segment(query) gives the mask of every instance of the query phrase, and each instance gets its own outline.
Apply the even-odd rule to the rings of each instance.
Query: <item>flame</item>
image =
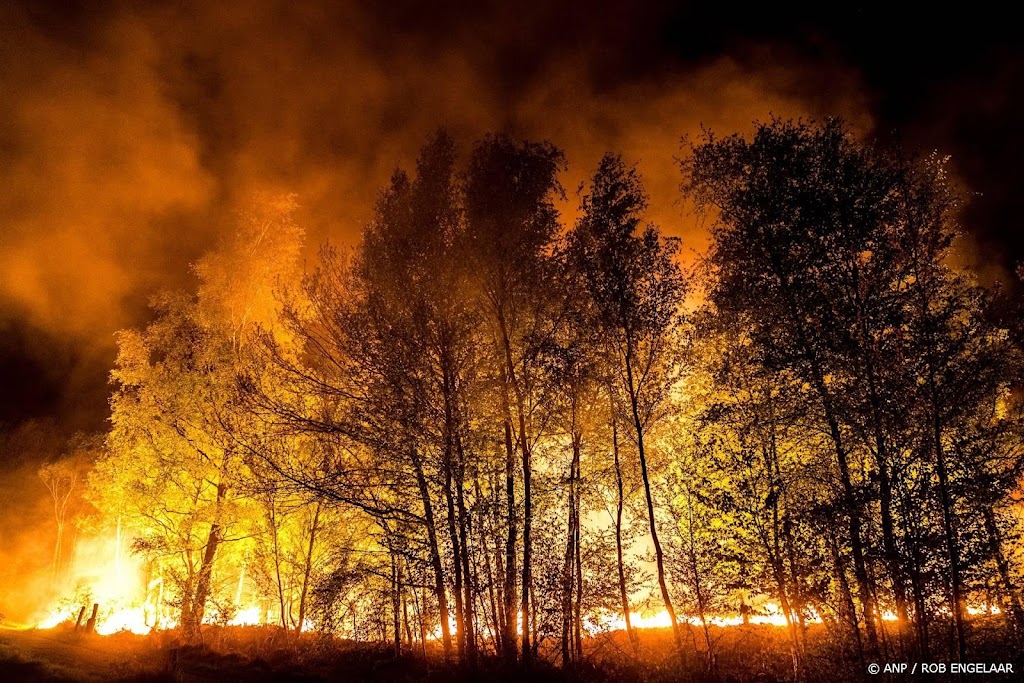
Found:
[[[126,606],[116,606],[112,609],[98,612],[95,633],[102,635],[108,635],[119,632],[127,631],[141,635],[149,634],[155,625],[150,612],[145,606],[124,605]],[[40,629],[51,629],[63,624],[76,622],[79,610],[71,606],[66,606],[54,609],[38,622],[36,627]],[[86,609],[83,615],[81,626],[85,626],[90,615],[90,611]]]
[[[238,611],[228,622],[229,625],[236,626],[250,626],[259,625],[266,622],[265,615],[261,609],[257,606],[253,606]]]
[[[168,629],[177,627],[177,619],[173,611],[166,611],[163,580],[159,577],[145,583],[142,568],[115,551],[112,560],[97,569],[78,572],[76,590],[73,596],[65,598],[38,619],[35,626],[40,629],[51,629],[65,623],[75,623],[84,605],[81,627],[86,625],[93,604],[99,604],[94,632],[100,635],[128,632],[144,635],[159,629]],[[748,624],[786,627],[788,623],[785,613],[776,602],[767,601],[744,617],[736,614],[715,614],[704,617],[707,624],[719,627],[733,627]],[[255,626],[274,622],[263,606],[242,604],[244,573],[239,579],[239,587],[235,597],[237,611],[226,622],[232,626]],[[604,611],[584,618],[584,629],[588,635],[625,629],[625,619],[618,613]],[[672,625],[667,611],[663,609],[656,612],[630,612],[630,625],[637,629],[667,628]],[[966,606],[967,613],[972,616],[1001,614],[1001,609],[996,605],[983,602]],[[686,615],[679,622],[699,627],[704,623],[698,616]],[[895,621],[899,618],[893,610],[883,610],[880,618],[885,621]],[[805,623],[821,623],[822,618],[812,610],[804,618]],[[438,624],[428,634],[428,639],[440,640],[441,630]],[[219,620],[218,615],[207,613],[203,623],[212,624]],[[314,624],[307,619],[302,626],[305,631],[314,630]],[[450,630],[453,635],[457,630],[453,614],[450,618]],[[940,612],[948,613],[948,608],[939,608]],[[516,623],[518,629],[522,620],[517,618]]]
[[[149,634],[157,628],[155,604],[148,602],[142,605],[132,605],[118,606],[106,612],[99,610],[95,632],[100,635],[109,635],[125,631],[141,635]],[[62,624],[76,622],[78,610],[69,606],[54,609],[36,624],[38,629],[52,629]],[[227,623],[233,626],[254,626],[266,623],[265,614],[259,606],[251,606],[238,611]],[[177,620],[172,617],[164,617],[159,624],[164,628],[173,628],[177,626]],[[204,624],[214,624],[217,616],[208,614],[204,619]],[[303,627],[308,630],[314,625],[307,619]],[[83,627],[89,615],[87,610],[82,623]]]
[[[143,635],[150,633],[152,629],[151,625],[147,624],[147,617],[143,608],[133,608],[129,607],[114,612],[99,624],[96,628],[96,634],[105,635],[125,631]]]
[[[983,615],[997,615],[1002,613],[1002,611],[998,605],[995,605],[986,603],[982,603],[976,606],[974,605],[968,605],[966,608],[967,613],[972,616]]]
[[[759,612],[748,615],[747,623],[755,625],[768,625],[782,627],[788,626],[786,617],[777,604],[769,602],[764,604]],[[592,635],[601,632],[625,630],[625,620],[621,614],[606,612],[593,618],[588,619],[585,627],[588,633]],[[630,612],[630,626],[635,629],[666,628],[671,627],[671,620],[666,610],[650,613]],[[743,615],[732,615],[707,615],[705,619],[708,625],[723,627],[732,627],[744,625]],[[699,627],[702,623],[699,616],[690,615],[679,619],[680,622]],[[819,615],[812,610],[803,620],[808,623],[818,623],[822,621]]]
[[[42,629],[51,629],[63,623],[73,621],[76,617],[72,614],[73,610],[69,607],[59,608],[53,610],[37,623],[37,628]]]

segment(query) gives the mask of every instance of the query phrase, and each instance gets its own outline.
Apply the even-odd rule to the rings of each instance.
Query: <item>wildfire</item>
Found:
[[[229,625],[236,626],[251,626],[266,623],[265,614],[258,606],[253,606],[238,611],[228,622]]]
[[[664,609],[657,612],[630,612],[630,626],[637,629],[666,628],[671,627],[671,619]],[[747,616],[747,623],[756,625],[787,626],[786,616],[775,603],[768,602],[757,612]],[[604,631],[625,630],[625,620],[620,614],[606,613],[588,621],[587,629],[589,633],[594,634]],[[709,615],[704,618],[709,625],[724,627],[732,627],[744,625],[743,615]],[[682,618],[681,622],[696,626],[702,626],[700,616],[691,615]],[[822,621],[817,614],[812,613],[804,622],[817,623]]]
[[[141,635],[149,634],[158,627],[153,606],[149,604],[118,606],[98,613],[95,632],[100,635],[109,635],[125,631]],[[70,606],[63,606],[53,610],[37,623],[38,629],[50,629],[66,623],[72,623],[77,620],[78,610]],[[235,613],[226,623],[232,626],[253,626],[266,623],[265,613],[257,606],[250,606]],[[159,622],[161,628],[173,628],[177,626],[177,619],[166,617]],[[216,616],[208,615],[204,620],[204,624],[212,624],[217,622]]]
[[[177,626],[177,615],[165,605],[163,579],[158,577],[147,582],[143,580],[141,567],[128,561],[119,553],[115,553],[113,562],[92,571],[79,573],[77,586],[72,596],[64,598],[37,621],[36,628],[51,629],[63,624],[79,622],[83,628],[92,616],[91,607],[98,604],[93,631],[102,636],[126,631],[144,636],[158,629],[171,629]],[[707,615],[703,623],[699,616],[687,615],[679,621],[699,628],[704,623],[719,627],[734,627],[746,624],[786,627],[789,623],[785,614],[778,604],[767,600],[746,615],[726,614]],[[208,612],[203,620],[205,624],[219,623],[234,626],[253,626],[275,622],[263,606],[242,604],[242,581],[240,578],[235,611],[227,615]],[[584,629],[591,636],[604,632],[625,630],[626,623],[621,613],[603,612],[584,619]],[[636,629],[669,628],[672,622],[666,610],[630,613],[630,625]],[[998,605],[982,603],[966,606],[966,612],[972,616],[1001,614]],[[883,621],[895,621],[899,618],[891,609],[880,613]],[[821,623],[821,617],[813,611],[804,618],[804,623]],[[427,638],[440,639],[440,627],[435,627]],[[453,634],[458,630],[453,616],[449,627]],[[304,630],[312,630],[314,625],[306,620]]]
[[[40,617],[36,624],[38,629],[51,629],[61,625],[79,623],[84,628],[91,615],[92,604],[98,605],[94,632],[100,635],[128,632],[144,635],[158,629],[168,629],[177,627],[177,615],[165,605],[163,579],[158,577],[145,583],[142,568],[115,551],[111,562],[98,562],[99,566],[81,570],[77,573],[75,588],[54,607]],[[219,615],[208,613],[203,622],[209,624],[220,622],[235,626],[249,626],[267,623],[266,614],[258,605],[240,607],[225,621]]]

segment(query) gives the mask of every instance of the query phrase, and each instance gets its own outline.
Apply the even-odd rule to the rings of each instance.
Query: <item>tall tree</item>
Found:
[[[875,172],[871,154],[853,143],[840,122],[830,121],[819,127],[808,124],[775,121],[758,126],[751,141],[737,135],[719,140],[710,137],[694,150],[684,169],[687,175],[685,186],[699,206],[716,211],[710,262],[715,274],[710,298],[719,309],[742,312],[750,324],[750,334],[769,364],[797,372],[815,394],[818,410],[829,434],[839,474],[849,542],[869,646],[878,648],[877,612],[866,559],[863,499],[851,465],[852,438],[843,421],[836,342],[849,332],[838,306],[848,305],[852,290],[841,291],[850,280],[849,267],[873,253],[872,229],[879,224],[891,185],[884,173]]]
[[[686,284],[677,261],[678,241],[662,238],[654,226],[642,223],[648,200],[636,170],[625,165],[619,156],[605,155],[591,182],[590,193],[583,197],[582,215],[569,237],[572,262],[585,279],[594,307],[595,321],[614,361],[614,388],[625,397],[619,402],[627,411],[624,422],[632,427],[629,433],[636,446],[644,488],[651,541],[654,548],[659,588],[672,625],[677,651],[682,659],[682,638],[665,571],[664,552],[659,538],[649,464],[648,433],[663,415],[680,370],[679,329]]]
[[[293,221],[294,197],[257,197],[238,217],[235,230],[195,266],[201,283],[198,294],[166,293],[154,300],[156,320],[144,330],[130,330],[120,334],[117,367],[112,376],[118,387],[112,400],[112,429],[108,442],[115,457],[130,464],[118,470],[137,479],[139,489],[148,487],[152,500],[140,499],[140,513],[149,517],[151,535],[141,538],[135,547],[156,556],[177,557],[181,612],[180,622],[187,640],[197,639],[211,592],[217,554],[233,521],[232,491],[245,469],[236,443],[238,431],[250,422],[238,401],[235,378],[242,365],[242,350],[256,322],[270,320],[274,308],[272,292],[275,279],[294,267],[303,231]],[[166,496],[172,496],[176,505],[166,505]]]
[[[556,176],[565,164],[563,154],[548,143],[520,142],[504,135],[490,135],[473,149],[463,185],[467,229],[466,233],[467,253],[476,277],[481,309],[491,329],[506,456],[505,469],[505,493],[508,517],[504,574],[504,633],[502,638],[505,657],[514,660],[516,635],[516,544],[518,536],[518,516],[515,495],[516,453],[518,447],[523,490],[522,507],[522,554],[519,610],[523,664],[528,665],[532,655],[530,614],[533,505],[532,488],[532,456],[539,424],[535,413],[544,407],[537,404],[538,391],[537,348],[550,326],[548,322],[551,292],[547,286],[552,264],[550,256],[558,231],[558,213],[553,201],[564,194]]]

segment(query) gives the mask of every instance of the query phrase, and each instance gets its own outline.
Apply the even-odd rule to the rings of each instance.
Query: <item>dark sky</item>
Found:
[[[0,421],[10,425],[32,418],[54,418],[64,431],[103,428],[115,330],[145,323],[147,298],[156,288],[190,285],[188,267],[228,223],[233,208],[253,189],[297,192],[312,247],[324,239],[352,240],[366,216],[375,191],[397,164],[408,164],[427,132],[443,123],[465,144],[489,128],[549,139],[566,149],[571,168],[563,184],[573,190],[605,150],[621,151],[639,163],[652,193],[652,217],[700,251],[702,229],[675,202],[675,163],[680,137],[706,126],[727,134],[768,116],[844,116],[859,134],[904,140],[909,147],[946,152],[972,200],[964,215],[972,261],[990,277],[1003,276],[1024,254],[1024,240],[1016,220],[1022,214],[1024,62],[1013,20],[975,3],[954,13],[931,11],[899,17],[894,2],[872,7],[829,3],[787,10],[769,2],[753,8],[720,2],[525,3],[521,2],[257,2],[239,3],[4,3],[0,10],[0,404]]]

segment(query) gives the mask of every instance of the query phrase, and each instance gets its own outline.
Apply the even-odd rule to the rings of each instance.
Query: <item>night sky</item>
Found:
[[[445,124],[465,146],[486,129],[550,139],[568,152],[570,197],[605,149],[639,162],[652,196],[652,218],[700,251],[701,228],[677,203],[675,161],[681,136],[698,134],[702,125],[727,134],[769,116],[844,116],[857,133],[951,155],[955,172],[972,199],[963,216],[968,257],[988,279],[1003,278],[1024,255],[1024,237],[1018,227],[1024,178],[1024,60],[1014,22],[974,2],[954,14],[923,11],[903,17],[892,2],[875,8],[828,3],[785,11],[767,2],[753,9],[724,3],[549,3],[290,2],[248,3],[79,3],[7,2],[0,11],[0,416],[8,428],[28,419],[50,418],[66,433],[103,428],[116,330],[146,323],[148,297],[159,288],[191,285],[189,266],[230,222],[231,211],[254,189],[298,192],[312,257],[318,242],[354,240],[379,187],[397,164],[408,164],[428,131]]]

